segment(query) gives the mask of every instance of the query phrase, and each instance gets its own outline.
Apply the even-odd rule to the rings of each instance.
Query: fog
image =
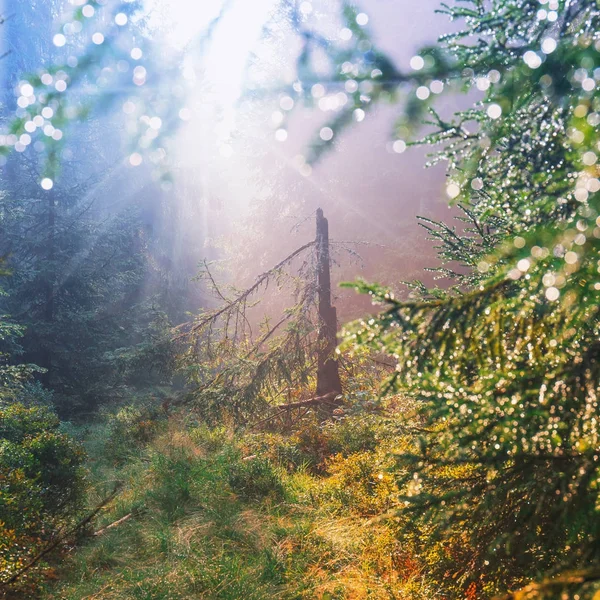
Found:
[[[286,140],[277,140],[275,119],[281,96],[272,82],[291,80],[299,44],[284,34],[261,40],[261,29],[274,3],[232,3],[229,14],[220,22],[202,54],[197,51],[194,40],[220,8],[218,1],[201,11],[180,0],[148,3],[149,17],[145,30],[163,60],[185,62],[183,73],[192,72],[186,87],[186,119],[173,135],[169,168],[172,184],[159,184],[146,164],[132,166],[129,156],[130,137],[119,104],[76,125],[65,146],[62,171],[55,188],[71,185],[82,171],[97,173],[85,190],[96,211],[112,213],[140,205],[153,256],[185,307],[192,310],[207,301],[200,286],[189,281],[204,258],[219,261],[220,276],[241,285],[253,280],[258,274],[314,235],[311,216],[318,206],[325,210],[333,240],[348,242],[336,260],[334,281],[350,280],[358,276],[388,284],[425,277],[424,268],[435,265],[435,252],[416,220],[416,215],[449,219],[442,167],[425,169],[426,150],[410,148],[400,154],[393,152],[394,122],[402,110],[402,102],[375,106],[362,122],[352,124],[335,138],[333,146],[307,171],[301,160],[319,129],[332,116],[314,108],[295,108],[286,126]],[[21,73],[34,70],[61,53],[49,43],[70,7],[56,2],[13,2],[5,10],[15,10],[5,25],[5,48],[11,51],[2,66],[5,83],[5,108],[15,102],[12,93]],[[433,42],[447,23],[445,16],[435,14],[436,0],[419,2],[371,0],[359,6],[368,16],[373,41],[403,69],[420,46]],[[339,313],[343,321],[369,309],[369,303],[350,292],[340,292]],[[340,27],[328,3],[314,3],[313,17],[318,27],[333,31]],[[244,86],[248,65],[267,76],[264,91],[250,100]],[[12,158],[5,170],[7,178],[24,167]],[[31,28],[43,21],[47,40]]]

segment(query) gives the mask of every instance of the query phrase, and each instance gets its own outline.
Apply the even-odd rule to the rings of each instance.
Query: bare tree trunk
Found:
[[[44,313],[44,319],[50,328],[54,320],[55,312],[55,247],[56,207],[54,190],[47,191],[48,197],[48,202],[47,206],[48,210],[47,217],[48,235],[47,258],[48,270],[46,283]],[[47,370],[43,377],[43,383],[48,386],[50,385],[53,358],[49,340],[47,346],[43,351],[42,366]]]
[[[331,393],[340,394],[342,390],[337,360],[335,360],[335,350],[337,343],[337,320],[336,309],[331,304],[331,288],[329,242],[328,221],[323,215],[323,211],[319,208],[316,214],[316,240],[318,271],[318,301],[319,321],[317,387],[316,392],[317,396],[324,396]]]

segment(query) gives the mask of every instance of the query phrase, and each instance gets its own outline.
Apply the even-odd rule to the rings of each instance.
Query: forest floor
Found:
[[[166,600],[199,598],[214,599],[316,598],[327,599],[426,599],[437,598],[407,548],[400,547],[394,530],[399,526],[391,511],[396,486],[390,471],[390,442],[374,419],[348,420],[325,429],[315,423],[290,437],[279,434],[251,434],[235,437],[224,429],[211,429],[183,416],[173,416],[157,426],[138,420],[135,431],[99,425],[86,429],[85,440],[89,455],[90,506],[101,499],[119,480],[124,487],[93,525],[95,532],[117,522],[99,535],[88,535],[63,556],[45,583],[39,598],[60,600],[112,599]]]

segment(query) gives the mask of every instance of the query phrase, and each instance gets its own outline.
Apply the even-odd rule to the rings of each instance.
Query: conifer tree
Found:
[[[470,225],[463,231],[435,223],[425,223],[440,245],[440,256],[447,263],[438,274],[451,277],[449,288],[429,290],[420,285],[420,297],[404,302],[382,287],[361,282],[355,286],[386,308],[375,320],[356,323],[347,331],[349,342],[393,354],[398,365],[390,386],[420,399],[418,441],[399,457],[407,507],[415,509],[415,523],[446,543],[460,531],[469,533],[456,577],[462,588],[484,598],[536,579],[521,597],[591,597],[600,586],[600,441],[598,396],[600,392],[599,338],[600,172],[598,167],[600,108],[600,7],[592,0],[470,0],[442,7],[442,11],[463,27],[441,38],[437,47],[424,50],[414,64],[418,72],[412,75],[417,87],[479,89],[481,101],[445,121],[432,108],[430,122],[436,129],[421,142],[442,147],[435,159],[448,161],[448,195],[462,203]],[[455,263],[468,267],[468,275],[460,275]]]
[[[161,382],[169,361],[166,318],[163,314],[163,303],[153,301],[152,290],[145,289],[148,279],[156,275],[148,264],[146,237],[135,206],[116,212],[107,210],[93,194],[86,194],[92,183],[73,179],[71,185],[58,185],[50,191],[42,190],[27,170],[28,163],[23,160],[18,171],[20,184],[17,189],[9,188],[0,199],[0,255],[6,255],[11,274],[3,283],[6,293],[0,300],[0,310],[19,326],[22,360],[43,367],[41,378],[43,385],[54,392],[54,400],[62,412],[73,410],[88,411],[102,402],[119,396],[134,382],[144,386]]]
[[[29,364],[19,364],[17,358],[22,351],[18,340],[23,334],[23,328],[12,322],[7,316],[2,314],[0,318],[0,407],[14,400],[15,396],[22,392],[24,385],[33,374],[40,371],[39,367]],[[0,278],[7,277],[11,273],[4,267],[6,259],[0,258]],[[6,293],[0,287],[0,297]]]

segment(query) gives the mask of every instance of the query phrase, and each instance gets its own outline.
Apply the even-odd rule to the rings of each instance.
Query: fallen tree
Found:
[[[181,345],[180,364],[187,376],[191,391],[188,397],[209,420],[219,421],[229,414],[237,424],[246,424],[259,416],[261,424],[283,412],[310,407],[331,413],[343,393],[336,354],[337,313],[331,302],[330,247],[327,220],[320,209],[316,213],[316,239],[304,244],[257,278],[251,286],[240,290],[219,285],[208,262],[204,262],[200,277],[219,301],[217,308],[202,312],[191,322],[178,327],[175,332],[175,340]],[[255,332],[257,308],[269,286],[275,286],[277,293],[291,298],[293,304],[286,308],[274,320],[264,315]],[[307,399],[307,390],[313,388],[313,395]],[[282,396],[287,396],[289,402],[281,403]]]

